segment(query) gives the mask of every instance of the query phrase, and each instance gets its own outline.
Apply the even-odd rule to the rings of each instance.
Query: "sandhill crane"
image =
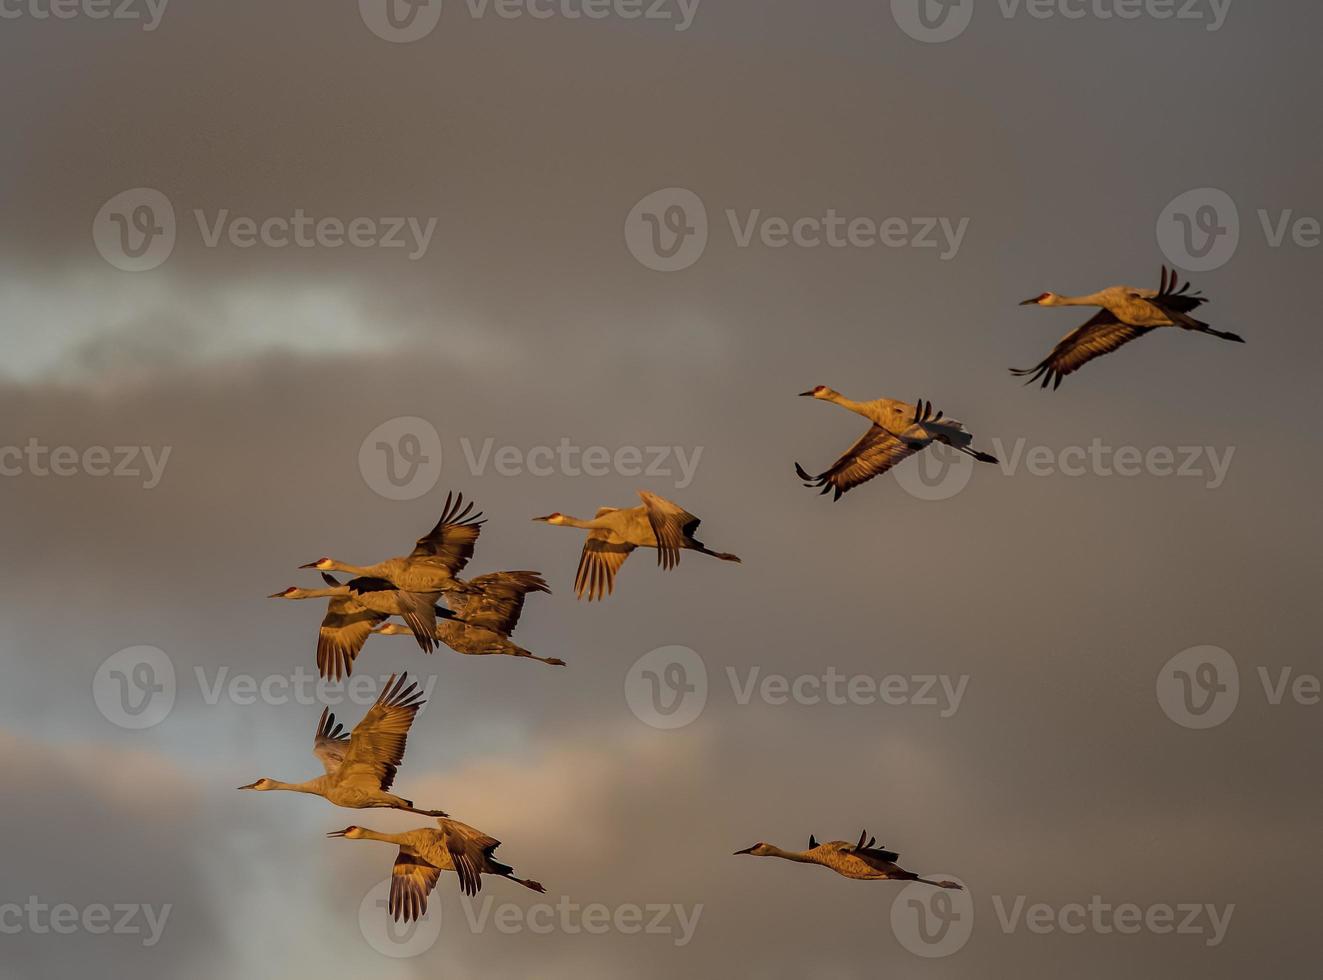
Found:
[[[915,881],[947,889],[963,890],[963,886],[953,881],[928,879],[900,868],[895,864],[899,856],[896,852],[875,847],[876,838],[868,838],[866,830],[855,845],[844,841],[831,841],[820,844],[810,835],[808,851],[787,851],[763,841],[734,853],[776,857],[796,862],[823,866],[847,878],[862,880],[888,880]]]
[[[563,659],[539,657],[508,639],[517,625],[527,592],[551,592],[539,573],[524,571],[495,573],[480,576],[467,583],[473,590],[463,594],[451,593],[456,620],[437,622],[435,638],[458,653],[475,656],[502,655],[533,659],[550,665],[565,666]],[[407,627],[392,623],[372,627],[372,632],[388,635],[402,635],[411,632]]]
[[[821,488],[822,495],[833,491],[835,501],[851,489],[889,470],[909,457],[926,449],[934,443],[942,443],[982,462],[997,463],[996,457],[971,449],[973,437],[958,420],[943,417],[943,412],[933,413],[931,403],[920,400],[915,404],[884,398],[866,402],[856,402],[825,386],[818,386],[800,395],[837,404],[873,422],[871,428],[827,470],[817,476],[811,476],[796,462],[796,474],[811,488]]]
[[[437,617],[449,620],[455,615],[452,611],[435,605],[435,593],[420,594],[402,591],[384,579],[360,577],[343,584],[323,572],[328,589],[304,589],[292,586],[268,597],[295,600],[327,598],[329,602],[319,630],[316,658],[320,676],[336,682],[349,676],[355,661],[373,627],[393,615],[402,617],[423,651],[431,652],[436,646]]]
[[[1211,335],[1231,342],[1246,343],[1240,335],[1217,330],[1188,314],[1208,301],[1203,295],[1189,293],[1189,282],[1177,290],[1178,273],[1163,266],[1158,290],[1116,286],[1085,296],[1069,297],[1047,292],[1019,304],[1052,307],[1086,306],[1102,308],[1098,314],[1062,339],[1045,359],[1031,369],[1010,369],[1016,377],[1028,377],[1027,385],[1041,380],[1041,388],[1059,387],[1063,378],[1081,368],[1084,364],[1158,328],[1175,326]]]
[[[615,574],[631,552],[640,547],[657,548],[658,562],[664,570],[678,565],[680,550],[693,550],[728,562],[741,562],[734,554],[714,552],[692,537],[701,520],[670,501],[642,489],[638,493],[644,504],[628,509],[601,507],[592,520],[580,520],[558,512],[533,520],[554,525],[585,529],[590,532],[585,543],[576,575],[575,590],[579,599],[601,599],[613,592]]]
[[[482,874],[504,877],[542,894],[546,889],[538,882],[513,876],[513,868],[497,861],[493,855],[500,842],[461,822],[444,818],[437,821],[440,829],[423,828],[392,834],[355,826],[331,833],[327,837],[377,841],[397,845],[399,850],[393,866],[388,911],[395,921],[413,921],[425,915],[428,898],[443,871],[453,871],[458,875],[461,891],[472,897],[480,890]]]
[[[440,593],[462,590],[464,586],[455,578],[471,558],[484,521],[481,513],[471,514],[473,503],[464,506],[462,493],[454,497],[447,495],[442,515],[433,529],[417,541],[414,550],[407,556],[390,558],[372,565],[354,565],[328,557],[300,566],[328,571],[340,571],[368,578],[383,579],[404,590],[417,593],[432,594],[431,603],[435,602]]]
[[[342,735],[343,728],[325,707],[315,735],[313,750],[324,766],[325,775],[300,783],[287,783],[265,777],[238,789],[261,791],[283,790],[321,796],[336,805],[349,808],[392,808],[432,817],[446,817],[445,811],[417,809],[412,802],[389,792],[404,755],[408,732],[418,709],[425,703],[415,683],[405,687],[407,672],[396,678],[393,674],[379,697],[350,735]]]

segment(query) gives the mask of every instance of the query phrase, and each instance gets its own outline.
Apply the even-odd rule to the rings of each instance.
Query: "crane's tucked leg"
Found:
[[[939,888],[957,890],[963,890],[963,886],[955,882],[947,880],[938,881],[924,878],[916,875],[909,879],[917,882],[932,885]]]

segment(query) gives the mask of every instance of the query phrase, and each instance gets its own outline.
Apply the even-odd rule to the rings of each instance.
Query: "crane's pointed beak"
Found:
[[[1022,306],[1039,305],[1042,298],[1041,295],[1023,301],[1018,305]]]
[[[799,393],[799,397],[813,397],[816,393],[814,389],[809,391]]]
[[[284,597],[289,590],[287,589],[267,596],[267,598],[280,598]]]
[[[299,569],[315,569],[319,567],[320,561],[299,565]]]
[[[349,828],[345,828],[347,829],[327,833],[326,838],[342,838],[346,836]]]
[[[546,515],[548,516],[536,517],[532,518],[532,521],[536,522],[540,522],[549,523],[552,515]]]
[[[733,852],[733,856],[736,855],[750,854],[757,846],[756,844],[745,849]]]
[[[251,790],[255,789],[260,780],[237,788],[239,790]]]

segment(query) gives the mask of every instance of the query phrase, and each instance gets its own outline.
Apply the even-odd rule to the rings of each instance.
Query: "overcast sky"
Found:
[[[128,2],[110,19],[90,0],[48,18],[49,0],[1,2],[0,499],[4,516],[0,976],[801,978],[1303,974],[1318,954],[1312,863],[1322,796],[1316,776],[1318,638],[1305,619],[1319,585],[1316,314],[1305,294],[1319,271],[1318,11],[1310,4],[1213,0],[930,4],[925,20],[912,0],[679,0],[605,2],[462,0],[387,16],[386,4]],[[516,640],[569,666],[419,651],[408,638],[371,639],[356,669],[364,685],[336,714],[354,724],[386,674],[406,669],[429,689],[396,789],[503,840],[499,856],[548,888],[545,897],[493,879],[472,903],[443,875],[425,929],[391,934],[371,895],[393,860],[385,845],[323,839],[349,823],[404,830],[420,817],[340,810],[312,797],[234,791],[261,776],[300,781],[320,771],[309,750],[324,691],[309,693],[320,604],[266,601],[284,586],[320,584],[297,566],[325,555],[363,563],[408,551],[455,490],[489,516],[468,573],[537,568],[555,591],[529,599]],[[1017,307],[1027,296],[1157,284],[1162,263],[1177,263],[1210,298],[1206,318],[1247,345],[1166,330],[1088,366],[1054,393],[1019,386],[1005,369],[1033,365],[1087,312]],[[832,503],[799,485],[792,464],[823,470],[864,431],[862,419],[795,395],[822,383],[858,399],[922,397],[965,423],[1001,466],[900,469]],[[627,561],[608,602],[576,603],[572,586],[583,534],[529,519],[634,504],[650,488],[703,518],[701,538],[742,565],[690,555],[668,573],[644,552]],[[894,882],[862,883],[733,850],[854,837],[865,827],[912,869],[966,882],[950,907]],[[41,906],[71,906],[72,932],[55,932]]]

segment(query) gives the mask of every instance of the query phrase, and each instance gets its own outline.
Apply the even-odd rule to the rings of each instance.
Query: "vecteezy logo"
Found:
[[[433,894],[426,913],[418,920],[396,922],[389,915],[391,880],[387,879],[374,886],[360,903],[359,914],[360,933],[373,949],[385,956],[396,959],[412,958],[423,954],[436,943],[442,928],[442,915],[440,905],[440,890]]]
[[[905,461],[893,471],[895,479],[905,491],[915,498],[926,501],[942,501],[956,496],[970,483],[974,470],[974,462],[969,456],[939,444],[933,444],[928,449]]]
[[[406,43],[418,40],[430,34],[439,22],[442,10],[442,0],[359,0],[360,14],[365,25],[380,38],[393,43]]]
[[[136,646],[121,650],[107,658],[95,673],[92,690],[95,703],[104,717],[121,728],[139,730],[155,726],[167,717],[173,706],[176,694],[176,679],[172,661],[161,649],[149,646]]]
[[[707,672],[702,658],[693,650],[682,646],[669,646],[656,649],[641,657],[633,664],[625,678],[625,698],[631,710],[639,720],[652,727],[665,730],[680,728],[689,725],[699,717],[706,703],[708,692]]]
[[[1208,272],[1222,267],[1234,257],[1238,247],[1241,231],[1239,211],[1233,199],[1224,191],[1214,188],[1201,188],[1179,195],[1161,213],[1157,226],[1158,243],[1166,256],[1172,263],[1190,272]]]
[[[973,15],[973,0],[891,0],[893,17],[905,33],[916,40],[926,43],[940,43],[952,40],[962,34],[970,25]]]
[[[1169,718],[1183,727],[1194,729],[1206,729],[1218,726],[1229,718],[1238,704],[1240,690],[1239,673],[1235,660],[1227,650],[1213,646],[1199,646],[1185,650],[1169,660],[1158,674],[1156,688],[1158,702]]]
[[[709,233],[707,211],[701,199],[691,190],[672,187],[651,193],[638,202],[628,215],[625,225],[625,239],[630,252],[644,267],[661,272],[673,272],[685,269],[696,263],[706,249]]]
[[[92,232],[94,244],[104,259],[117,269],[130,272],[148,271],[161,265],[172,253],[176,238],[176,221],[173,206],[167,197],[158,190],[143,187],[131,189],[115,195],[102,206],[93,222]]]
[[[891,922],[893,933],[906,949],[918,956],[926,958],[939,958],[954,954],[968,942],[974,926],[974,909],[972,897],[968,890],[945,889],[913,881],[896,895],[891,908]],[[949,876],[933,874],[924,876],[940,881]],[[949,878],[957,883],[964,884],[957,879]]]
[[[362,440],[358,455],[359,470],[365,482],[373,491],[390,500],[403,501],[417,499],[432,490],[439,479],[442,462],[442,449],[438,432],[427,420],[416,417],[397,417],[377,426]]]

